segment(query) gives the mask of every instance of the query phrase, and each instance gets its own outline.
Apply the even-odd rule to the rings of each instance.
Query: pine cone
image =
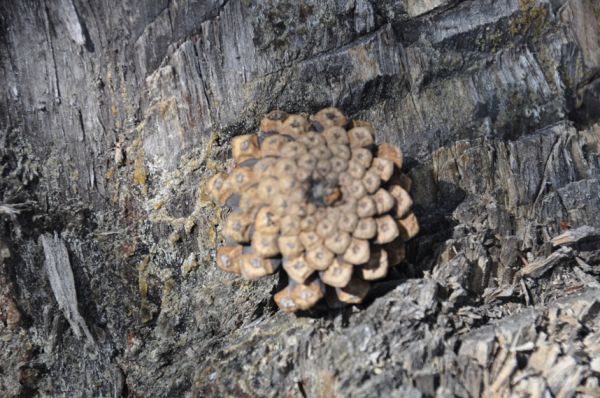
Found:
[[[417,234],[419,229],[415,215],[411,212],[410,179],[400,172],[403,160],[402,150],[390,144],[374,145],[374,130],[368,122],[354,121],[347,132],[348,119],[337,108],[325,108],[308,120],[300,115],[289,115],[280,111],[270,112],[260,123],[260,133],[237,136],[232,141],[232,153],[237,165],[230,174],[220,173],[209,179],[208,188],[215,203],[233,208],[223,227],[226,244],[217,251],[217,265],[225,271],[240,274],[247,279],[256,279],[275,272],[281,264],[289,278],[289,285],[275,295],[275,301],[284,312],[292,312],[309,309],[325,296],[327,284],[340,302],[355,304],[363,301],[369,289],[369,281],[385,277],[390,266],[398,265],[404,258],[404,242]]]

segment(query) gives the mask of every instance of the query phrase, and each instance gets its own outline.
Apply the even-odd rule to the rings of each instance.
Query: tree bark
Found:
[[[600,35],[600,7],[595,0],[403,0],[328,2],[212,0],[154,1],[0,0],[0,391],[2,396],[294,396],[303,397],[364,396],[600,396]],[[288,316],[278,311],[271,296],[278,290],[278,275],[250,283],[224,273],[214,265],[223,209],[213,207],[203,187],[208,177],[228,164],[230,137],[257,130],[261,116],[272,109],[312,113],[325,106],[337,106],[351,117],[369,120],[377,129],[377,140],[402,146],[422,233],[407,246],[408,259],[373,289],[364,305]]]

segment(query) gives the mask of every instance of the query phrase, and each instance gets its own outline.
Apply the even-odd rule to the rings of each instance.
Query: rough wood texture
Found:
[[[156,1],[0,0],[0,390],[3,396],[451,396],[600,396],[600,238],[600,122],[600,7],[595,0],[268,1]],[[213,261],[223,212],[210,204],[202,183],[227,163],[230,137],[257,129],[261,115],[272,109],[313,112],[327,105],[338,106],[352,117],[370,120],[377,128],[378,139],[404,147],[421,234],[407,246],[408,260],[373,289],[367,304],[328,312],[321,309],[295,318],[277,312],[272,299],[279,277],[246,283],[218,270]],[[67,252],[78,304],[69,311],[79,311],[95,343],[86,345],[66,319],[52,279],[48,279],[40,236],[57,232]],[[554,247],[552,239],[572,228],[570,241]]]
[[[40,237],[44,252],[45,258],[45,265],[49,281],[56,300],[65,317],[69,323],[71,329],[77,338],[82,338],[84,334],[89,343],[93,343],[93,339],[84,319],[79,312],[77,296],[73,275],[65,243],[56,235],[53,237],[46,233]]]

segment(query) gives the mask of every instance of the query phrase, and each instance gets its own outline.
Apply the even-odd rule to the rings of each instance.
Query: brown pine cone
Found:
[[[404,258],[404,242],[415,236],[419,230],[417,219],[411,211],[410,179],[401,172],[403,157],[401,149],[389,144],[374,145],[374,128],[367,122],[355,120],[347,131],[348,118],[336,108],[325,108],[308,120],[300,115],[289,115],[280,111],[270,112],[261,122],[260,133],[237,136],[232,141],[232,154],[237,166],[230,174],[220,173],[208,180],[208,189],[215,203],[234,209],[222,227],[227,244],[217,251],[217,265],[225,271],[239,274],[248,279],[255,279],[276,272],[281,264],[289,279],[289,285],[275,295],[275,301],[284,312],[310,309],[326,294],[325,285],[330,286],[340,302],[354,304],[362,302],[369,290],[369,281],[385,277],[390,266],[398,265]]]

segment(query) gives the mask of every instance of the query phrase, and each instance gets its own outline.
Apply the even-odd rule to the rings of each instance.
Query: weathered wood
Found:
[[[599,352],[600,200],[600,7],[595,0],[426,0],[321,2],[317,1],[154,1],[0,0],[0,390],[10,396],[120,396],[297,396],[599,396]],[[351,118],[372,122],[377,143],[388,142],[402,147],[421,234],[406,246],[406,261],[389,271],[386,282],[374,285],[366,304],[292,317],[277,312],[271,296],[288,282],[277,277],[244,283],[216,268],[214,254],[222,232],[223,210],[212,205],[204,186],[209,177],[228,168],[231,137],[255,132],[263,114],[274,109],[312,112],[330,105],[341,107]],[[77,334],[94,336],[95,344],[83,347]]]
[[[79,312],[77,294],[67,249],[64,242],[56,235],[52,236],[48,234],[43,234],[40,238],[41,243],[44,250],[45,261],[45,265],[49,281],[56,300],[59,306],[77,338],[85,337],[89,343],[93,343],[94,340],[84,319]]]
[[[575,229],[569,230],[555,237],[551,241],[554,246],[558,246],[574,244],[586,240],[597,240],[600,236],[600,232],[595,228],[588,226],[582,226]]]

